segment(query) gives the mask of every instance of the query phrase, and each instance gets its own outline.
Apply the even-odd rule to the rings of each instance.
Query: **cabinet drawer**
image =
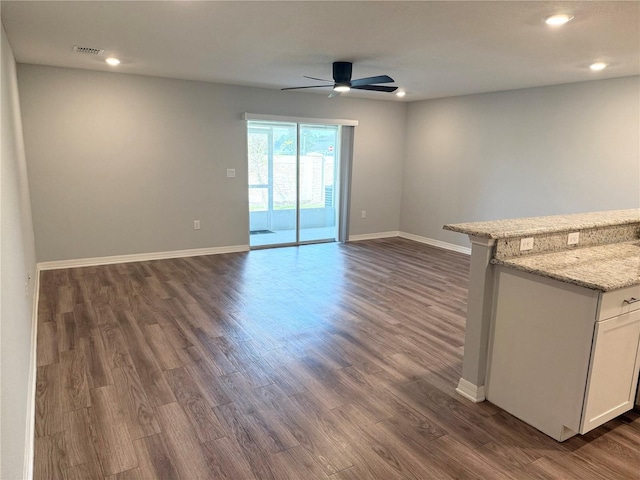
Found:
[[[640,285],[636,285],[620,289],[602,293],[601,298],[598,320],[602,320],[640,309]]]

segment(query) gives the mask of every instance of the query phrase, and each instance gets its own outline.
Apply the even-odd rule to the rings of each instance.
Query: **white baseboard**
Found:
[[[449,250],[469,255],[471,254],[471,248],[445,242],[405,232],[399,232],[399,237],[409,239],[414,241]]]
[[[485,394],[485,390],[484,386],[477,386],[466,380],[462,378],[460,378],[458,386],[456,389],[456,392],[475,403],[483,402],[486,399]]]
[[[23,470],[26,479],[32,479],[34,474],[35,436],[35,411],[37,368],[37,338],[38,316],[38,310],[40,286],[40,269],[36,267],[35,276],[32,312],[32,332],[30,350],[30,360],[27,399],[27,404],[25,448],[25,464]]]
[[[399,231],[389,231],[387,232],[380,232],[368,234],[350,235],[348,240],[349,242],[366,240],[395,237],[399,236]]]
[[[349,242],[367,240],[384,238],[399,237],[407,239],[432,246],[462,253],[467,255],[471,255],[471,248],[458,245],[409,233],[400,231],[390,231],[386,232],[380,232],[368,234],[352,235],[349,236]]]
[[[100,257],[44,262],[38,263],[39,270],[47,270],[82,267],[145,261],[208,255],[243,252],[249,251],[249,245],[235,245],[233,246],[217,247],[159,252]]]

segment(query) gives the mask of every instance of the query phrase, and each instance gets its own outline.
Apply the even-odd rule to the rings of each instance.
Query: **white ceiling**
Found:
[[[396,79],[396,85],[407,91],[406,101],[633,75],[640,74],[640,1],[580,1],[409,1],[179,1],[2,1],[2,20],[18,62],[206,81],[277,89],[318,83],[301,76],[331,78],[331,63],[338,60],[354,62],[353,78],[387,74]],[[574,20],[562,28],[550,28],[542,21],[546,16],[558,12],[574,14]],[[74,45],[105,49],[105,56],[93,57],[72,52]],[[393,94],[351,91],[349,96],[396,100]],[[594,60],[605,60],[611,67],[597,74],[587,68]],[[107,55],[117,56],[123,64],[111,68],[103,62]],[[329,89],[302,91],[328,94]]]

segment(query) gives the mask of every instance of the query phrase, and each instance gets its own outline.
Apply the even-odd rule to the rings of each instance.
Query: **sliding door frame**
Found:
[[[295,243],[283,243],[249,247],[253,249],[268,248],[279,246],[301,245],[326,242],[330,239],[300,241],[301,194],[300,183],[301,167],[300,169],[301,155],[300,141],[301,137],[301,126],[328,125],[338,126],[336,146],[340,145],[338,160],[340,166],[334,174],[334,207],[336,211],[335,231],[334,240],[343,243],[348,240],[348,235],[350,200],[352,163],[353,149],[354,128],[359,122],[355,120],[290,117],[245,113],[242,118],[246,121],[257,121],[296,124],[296,238]],[[335,202],[336,192],[339,202]],[[248,159],[248,140],[246,155]]]

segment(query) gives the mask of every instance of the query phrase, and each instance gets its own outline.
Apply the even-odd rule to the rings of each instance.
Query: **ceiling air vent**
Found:
[[[104,53],[104,49],[93,48],[89,47],[83,47],[75,45],[74,44],[73,50],[74,52],[82,54],[96,55],[100,55]]]

